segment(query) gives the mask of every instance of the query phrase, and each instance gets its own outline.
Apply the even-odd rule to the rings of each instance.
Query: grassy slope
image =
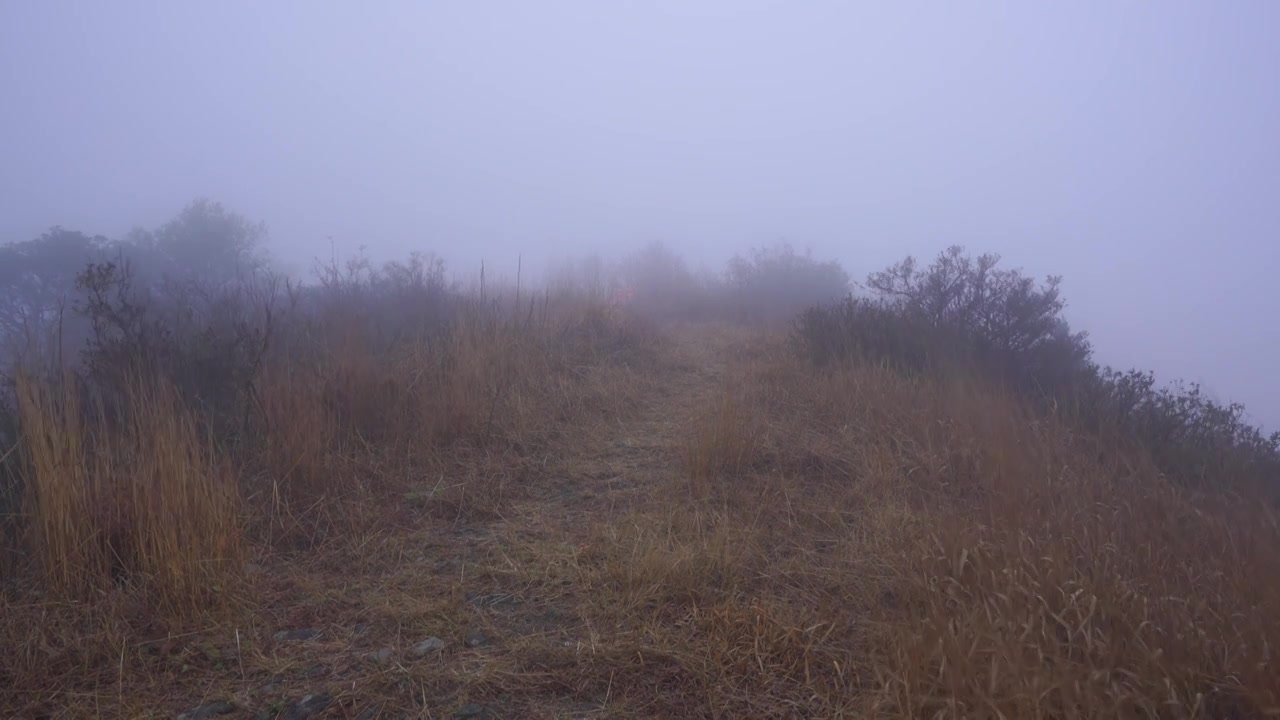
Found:
[[[1142,457],[1031,416],[1012,398],[962,379],[908,378],[867,365],[815,373],[766,333],[702,326],[671,329],[652,363],[581,365],[553,413],[541,405],[522,410],[538,442],[456,451],[415,467],[410,483],[382,497],[365,497],[359,519],[308,551],[256,550],[227,610],[188,621],[182,635],[130,613],[128,594],[109,594],[88,607],[23,595],[5,600],[0,715],[166,717],[206,701],[228,700],[244,718],[322,692],[334,698],[323,717],[446,717],[468,703],[487,705],[496,717],[983,717],[1253,717],[1280,708],[1274,650],[1280,635],[1280,532],[1265,508],[1237,498],[1188,496],[1164,484]],[[446,641],[444,650],[415,660],[410,646],[433,635]],[[304,628],[321,631],[311,642],[276,641],[275,632]],[[368,656],[383,647],[394,651],[384,663]]]

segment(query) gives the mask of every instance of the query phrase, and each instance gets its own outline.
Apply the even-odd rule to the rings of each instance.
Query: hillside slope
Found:
[[[1280,632],[1280,531],[1266,506],[1226,495],[1191,494],[1166,483],[1139,452],[1121,452],[1025,408],[1016,397],[970,377],[910,376],[867,363],[813,368],[779,334],[698,324],[674,328],[653,339],[645,360],[577,367],[571,401],[543,418],[538,443],[499,451],[480,447],[423,466],[369,515],[307,551],[255,550],[232,609],[178,635],[168,626],[70,624],[68,606],[25,598],[6,602],[3,715],[59,717],[307,717],[1259,717],[1280,710],[1280,671],[1273,656]]]

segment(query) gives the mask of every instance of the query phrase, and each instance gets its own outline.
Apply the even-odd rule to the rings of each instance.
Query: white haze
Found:
[[[68,2],[7,0],[0,13],[0,242],[31,239],[52,224],[117,237],[136,225],[159,225],[196,196],[207,196],[271,227],[273,252],[294,268],[306,270],[312,257],[364,246],[379,260],[432,249],[460,268],[623,250],[656,239],[711,267],[742,248],[785,240],[843,262],[856,278],[910,253],[928,257],[952,242],[995,252],[1035,274],[1063,274],[1071,322],[1091,333],[1100,361],[1203,382],[1218,398],[1245,401],[1270,428],[1280,427],[1280,328],[1275,319],[1280,248],[1280,5],[1273,2],[892,3],[699,1],[641,2]]]

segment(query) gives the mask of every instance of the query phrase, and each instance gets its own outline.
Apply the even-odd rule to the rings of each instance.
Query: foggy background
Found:
[[[548,260],[594,252],[617,253],[657,239],[712,268],[737,251],[782,240],[841,261],[856,279],[910,254],[929,258],[951,243],[1004,254],[1006,265],[1063,277],[1071,324],[1090,332],[1099,362],[1203,382],[1217,398],[1243,401],[1268,429],[1280,428],[1280,327],[1275,318],[1280,249],[1280,3],[1040,3],[653,2],[77,3],[0,0],[0,242],[32,239],[52,225],[112,236],[164,223],[195,197],[206,196],[271,228],[270,250],[295,272],[308,272],[313,257],[365,247],[378,260],[434,249],[456,268]]]

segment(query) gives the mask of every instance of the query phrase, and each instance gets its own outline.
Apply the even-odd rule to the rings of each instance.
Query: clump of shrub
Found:
[[[1016,269],[1000,268],[998,255],[968,256],[961,247],[950,247],[924,268],[911,257],[869,277],[866,284],[874,295],[811,308],[797,318],[793,335],[797,347],[817,365],[853,360],[881,363],[908,371],[955,369],[978,373],[1018,391],[1042,412],[1060,415],[1098,437],[1142,446],[1166,476],[1197,485],[1246,483],[1280,490],[1280,434],[1267,437],[1247,422],[1243,405],[1216,403],[1198,385],[1158,387],[1152,373],[1119,371],[1094,364],[1086,334],[1072,331],[1062,314],[1066,305],[1057,276],[1039,282]]]
[[[1058,407],[1068,417],[1101,436],[1124,438],[1148,450],[1157,466],[1169,476],[1198,487],[1211,487],[1215,485],[1250,486],[1273,494],[1280,491],[1280,431],[1267,436],[1248,421],[1245,408],[1241,403],[1222,403],[1209,397],[1198,383],[1158,386],[1153,373],[1135,370],[1119,371],[1109,368],[1094,368],[1082,375]]]
[[[91,330],[81,349],[79,371],[112,403],[111,393],[126,386],[130,378],[158,377],[171,384],[188,406],[198,411],[219,438],[234,442],[245,430],[255,393],[254,380],[268,351],[284,281],[270,274],[256,274],[220,287],[166,278],[151,283],[139,282],[128,259],[88,265],[76,280],[80,296],[74,306],[78,315],[86,320]]]
[[[787,244],[758,248],[729,260],[722,272],[692,269],[680,255],[662,243],[652,243],[611,266],[598,258],[562,264],[551,272],[549,288],[562,292],[570,289],[659,321],[723,321],[737,323],[775,323],[787,321],[808,307],[837,300],[849,293],[850,281],[847,272],[834,260],[821,261],[808,253],[800,254]]]
[[[956,245],[939,254],[933,263],[922,269],[912,257],[869,276],[866,283],[882,305],[912,323],[949,334],[951,343],[960,342],[961,349],[976,354],[984,366],[1023,387],[1045,389],[1056,387],[1086,367],[1091,350],[1085,333],[1072,333],[1062,314],[1066,303],[1060,292],[1060,277],[1052,276],[1040,283],[1016,269],[999,268],[1000,256],[986,253],[975,258]]]
[[[730,261],[726,274],[728,292],[733,309],[743,319],[754,321],[786,321],[808,307],[829,303],[847,295],[850,290],[850,278],[842,266],[834,261],[819,261],[810,254],[799,254],[790,245],[782,244],[774,247],[758,248],[744,256],[737,256]]]
[[[795,339],[813,362],[821,366],[828,366],[852,359],[877,364],[884,364],[906,372],[917,372],[933,367],[944,358],[954,356],[957,348],[944,342],[943,331],[878,302],[850,296],[838,303],[809,307],[798,316],[795,325]]]
[[[664,244],[654,242],[626,258],[614,269],[616,290],[611,295],[617,302],[647,317],[662,321],[685,320],[706,320],[716,317],[723,302],[722,280],[714,275],[693,271],[681,256]]]

